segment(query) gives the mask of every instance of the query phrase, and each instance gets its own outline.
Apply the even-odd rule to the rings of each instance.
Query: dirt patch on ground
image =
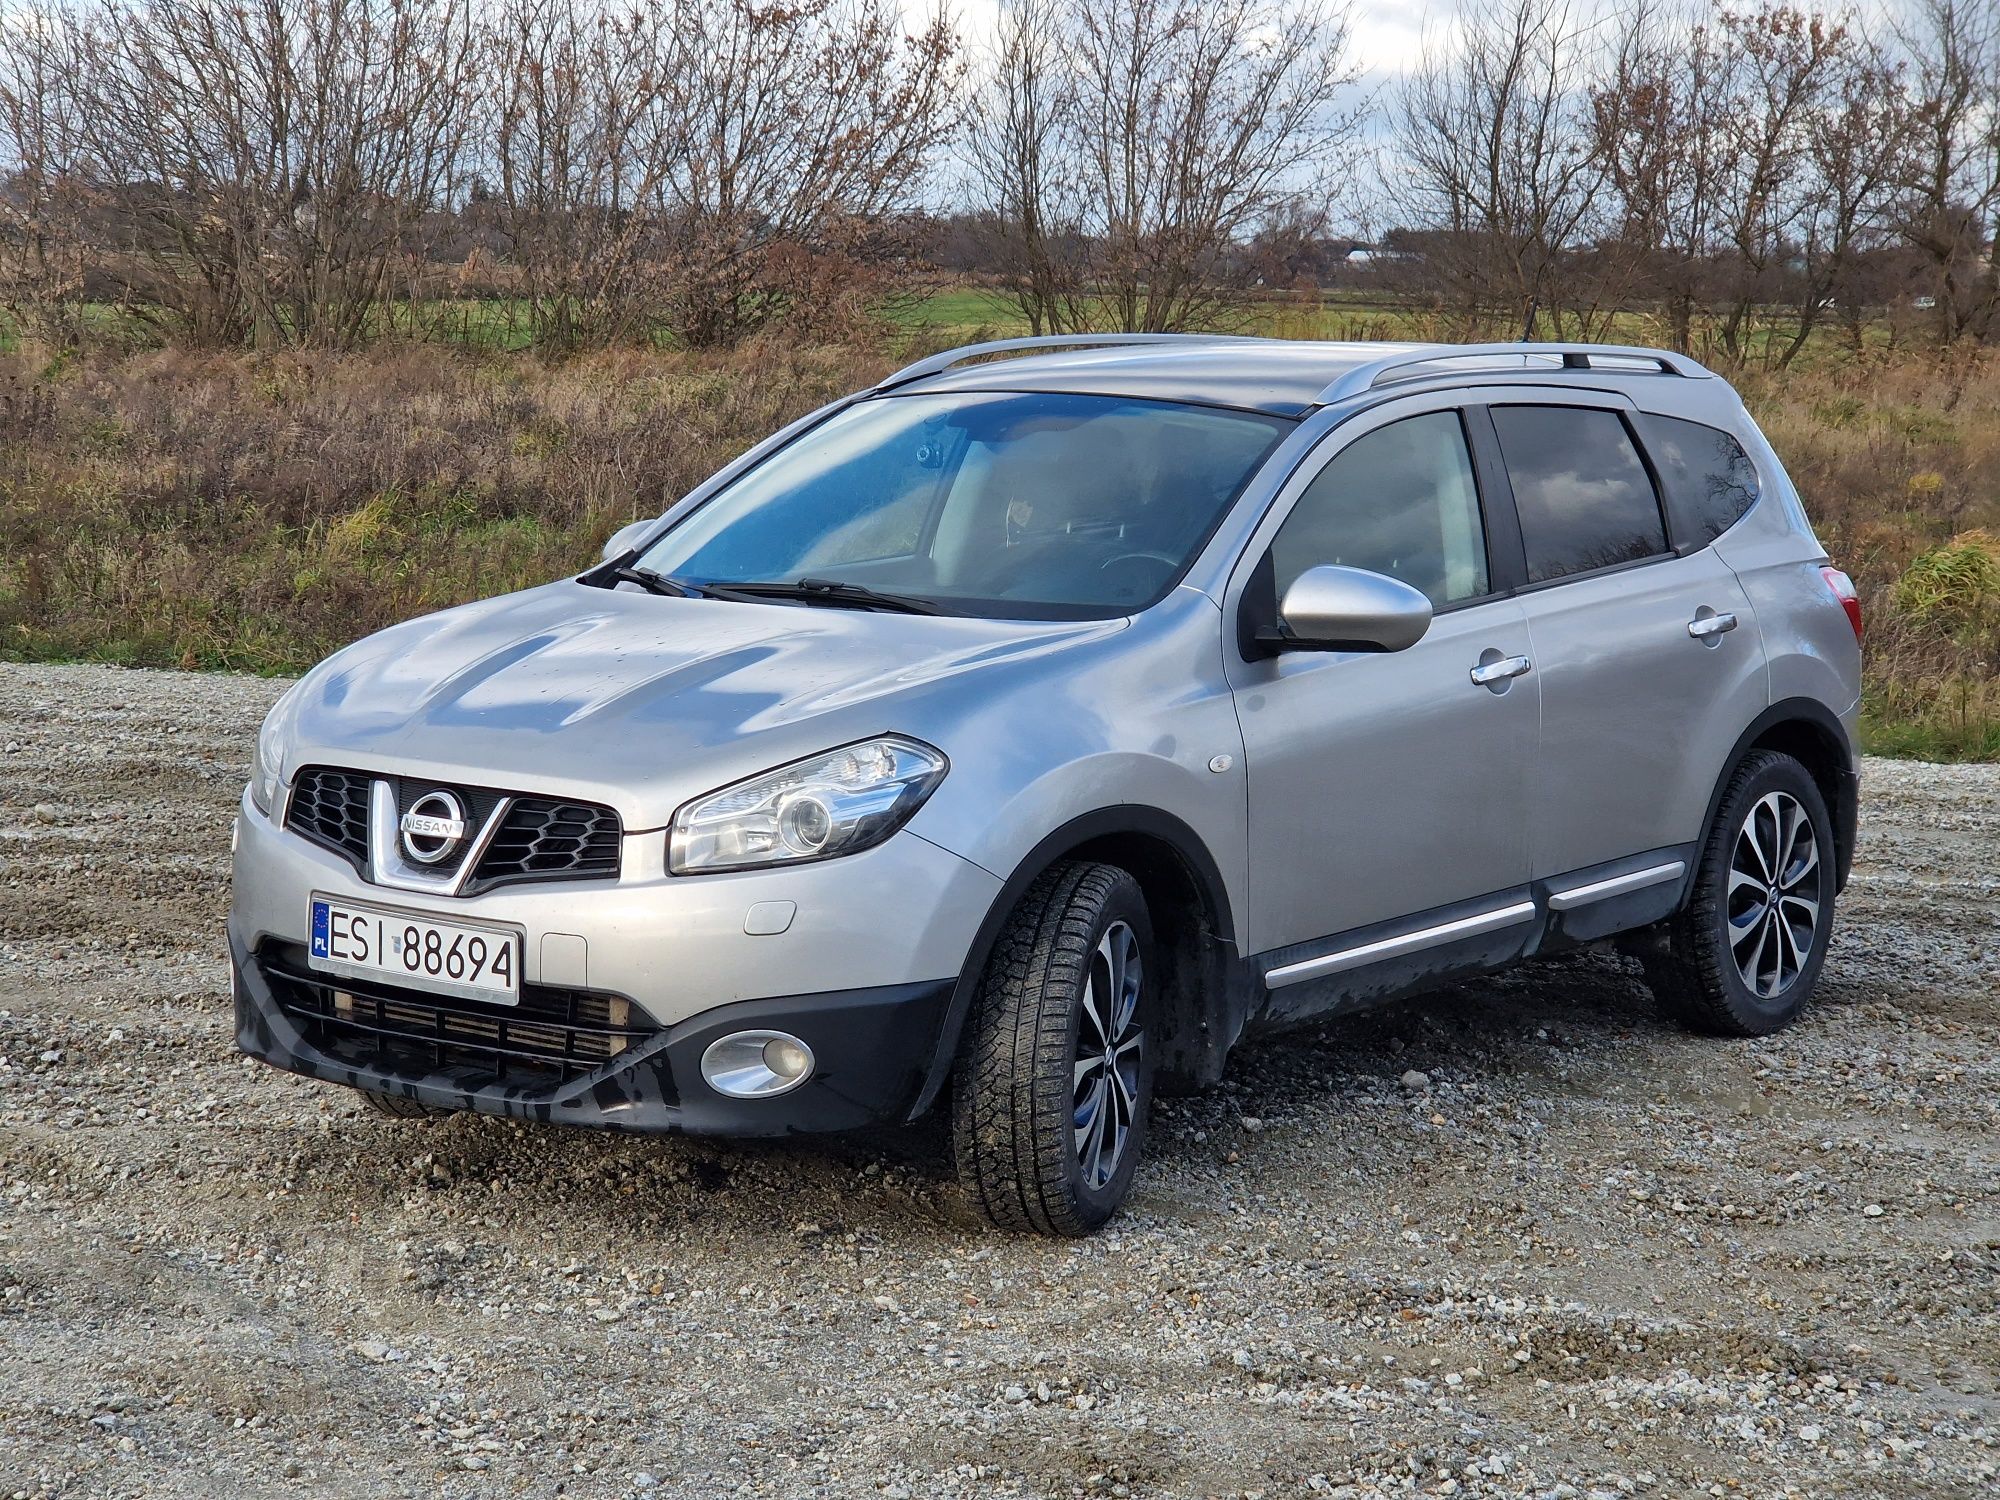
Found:
[[[283,684],[240,678],[0,665],[0,1495],[1255,1495],[1971,1495],[1997,1487],[2000,1433],[2000,769],[1869,764],[1862,849],[1817,1007],[1791,1033],[1759,1043],[1697,1040],[1662,1023],[1628,962],[1584,955],[1242,1051],[1222,1088],[1162,1104],[1153,1158],[1117,1231],[1081,1245],[982,1234],[963,1219],[935,1131],[773,1145],[615,1138],[471,1117],[398,1125],[362,1113],[352,1095],[250,1064],[232,1053],[223,941],[230,820],[259,718]]]

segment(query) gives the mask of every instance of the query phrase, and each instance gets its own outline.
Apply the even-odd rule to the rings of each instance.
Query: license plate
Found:
[[[516,930],[444,920],[422,913],[374,906],[314,895],[311,899],[308,962],[316,970],[347,977],[375,980],[511,1006],[519,1002],[520,938]]]

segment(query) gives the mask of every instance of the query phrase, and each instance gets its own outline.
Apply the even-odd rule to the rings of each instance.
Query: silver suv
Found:
[[[275,1066],[360,1089],[395,1116],[455,1109],[628,1130],[764,1135],[909,1120],[948,1100],[957,1166],[974,1205],[995,1225],[1075,1235],[1102,1225],[1131,1188],[1157,1083],[1214,1081],[1239,1039],[1555,951],[1614,940],[1640,957],[1669,1008],[1709,1033],[1762,1035],[1792,1020],[1815,987],[1854,838],[1860,617],[1852,588],[1818,544],[1782,466],[1727,384],[1687,358],[1651,350],[1535,344],[1457,347],[1110,336],[984,344],[927,359],[774,435],[656,518],[625,529],[583,575],[411,621],[355,643],[311,671],[269,714],[238,823],[231,936],[239,1046]]]

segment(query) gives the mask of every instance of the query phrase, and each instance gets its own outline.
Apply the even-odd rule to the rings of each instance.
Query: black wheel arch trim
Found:
[[[910,1112],[911,1120],[929,1110],[951,1073],[966,1019],[992,951],[1008,918],[1033,880],[1063,857],[1095,842],[1127,834],[1149,838],[1172,849],[1207,909],[1212,928],[1205,943],[1198,985],[1203,998],[1197,1020],[1199,1034],[1183,1052],[1179,1068],[1205,1080],[1220,1077],[1223,1058],[1242,1030],[1263,991],[1261,974],[1239,956],[1233,912],[1220,867],[1198,832],[1177,816],[1148,804],[1125,804],[1085,813],[1057,827],[1030,849],[1003,883],[978,928],[949,1001],[927,1080]]]
[[[1844,889],[1851,870],[1858,825],[1859,771],[1845,724],[1819,700],[1797,697],[1776,701],[1757,716],[1736,740],[1716,779],[1701,825],[1703,839],[1711,828],[1732,775],[1753,747],[1773,730],[1787,724],[1802,723],[1817,734],[1834,763],[1833,795],[1828,798],[1836,860],[1836,893]],[[1691,870],[1686,895],[1691,893],[1693,874]]]

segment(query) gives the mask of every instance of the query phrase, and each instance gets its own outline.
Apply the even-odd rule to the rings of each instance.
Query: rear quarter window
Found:
[[[1655,415],[1641,415],[1638,424],[1663,486],[1677,546],[1685,548],[1705,546],[1733,526],[1749,509],[1761,493],[1755,465],[1738,441],[1725,431],[1691,421]]]

